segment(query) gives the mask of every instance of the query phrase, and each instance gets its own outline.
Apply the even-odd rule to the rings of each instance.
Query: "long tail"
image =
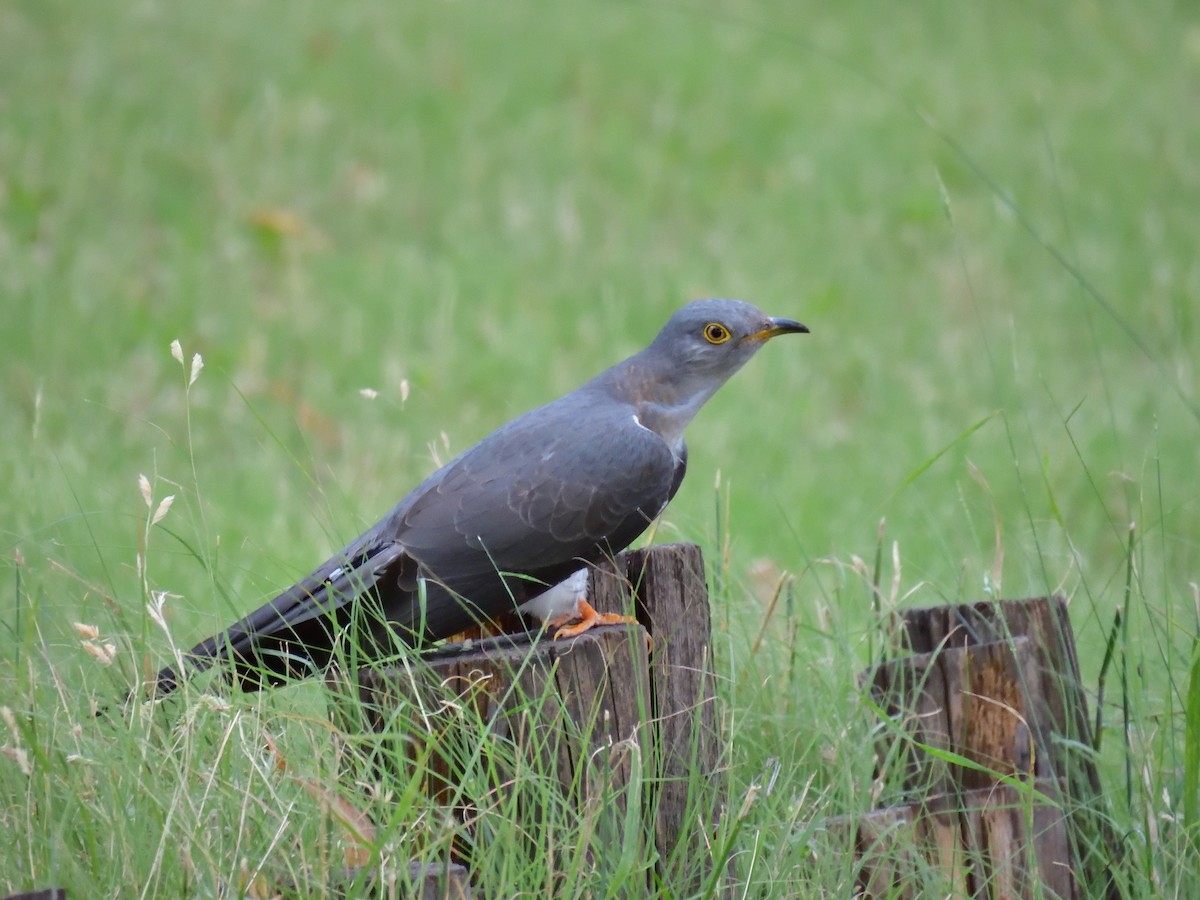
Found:
[[[156,696],[164,696],[177,689],[182,681],[224,660],[232,663],[234,675],[244,690],[256,690],[317,672],[329,663],[338,632],[348,623],[355,605],[373,600],[372,592],[384,574],[403,566],[406,559],[403,548],[393,542],[352,554],[347,551],[332,558],[313,573],[222,632],[207,639],[183,654],[182,670],[169,665],[158,672],[153,688]]]

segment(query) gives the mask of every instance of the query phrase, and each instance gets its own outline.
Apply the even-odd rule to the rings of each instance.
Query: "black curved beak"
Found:
[[[790,319],[773,317],[767,320],[766,327],[755,333],[748,335],[744,340],[765,341],[780,334],[797,333],[810,333],[810,329],[801,323]]]

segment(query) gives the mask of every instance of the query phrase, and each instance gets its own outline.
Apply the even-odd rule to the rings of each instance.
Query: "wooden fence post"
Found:
[[[947,821],[951,837],[938,846],[952,846],[964,891],[973,895],[1015,897],[1050,896],[1070,900],[1083,896],[1122,897],[1116,878],[1119,847],[1102,810],[1099,777],[1090,754],[1091,732],[1065,600],[1052,597],[898,611],[898,633],[913,655],[892,659],[864,675],[884,712],[909,739],[899,754],[901,788],[908,801],[873,815],[907,823],[884,840],[875,824],[860,826],[856,844],[864,858],[862,881],[873,897],[895,876],[895,856],[873,852],[917,834],[916,846]],[[889,729],[880,757],[891,760],[895,733]],[[870,860],[875,856],[887,863],[884,873]]]
[[[724,764],[725,740],[717,715],[711,653],[711,611],[701,551],[695,544],[657,545],[619,555],[613,568],[602,568],[593,576],[598,610],[615,612],[627,607],[631,592],[637,615],[655,643],[650,660],[652,711],[654,722],[657,797],[651,799],[654,810],[655,845],[660,855],[659,871],[664,880],[684,892],[699,889],[710,868],[698,866],[696,861],[708,858],[708,838],[696,822],[714,823],[725,797]],[[695,785],[705,782],[712,787],[708,796],[696,796]]]
[[[661,545],[626,553],[591,572],[588,601],[600,611],[635,612],[640,626],[599,628],[564,641],[513,635],[445,647],[413,664],[358,672],[356,687],[368,729],[383,733],[399,707],[422,710],[419,716],[408,715],[409,732],[397,738],[407,745],[409,757],[421,756],[429,796],[442,804],[470,806],[476,798],[462,797],[450,753],[424,753],[424,747],[472,740],[460,730],[472,722],[488,722],[491,737],[535,758],[537,771],[553,772],[574,803],[588,803],[591,789],[619,788],[606,794],[618,808],[628,796],[640,801],[645,832],[655,844],[656,873],[646,872],[648,886],[658,880],[688,893],[708,881],[714,864],[707,843],[725,795],[722,762],[725,743],[719,729],[711,664],[711,620],[701,552],[693,545]],[[630,777],[637,756],[640,794],[621,790]],[[608,748],[604,772],[593,771],[598,748]],[[463,718],[452,713],[463,704],[471,704],[472,714]],[[387,758],[401,762],[405,754],[390,753]],[[342,728],[354,728],[341,714]]]

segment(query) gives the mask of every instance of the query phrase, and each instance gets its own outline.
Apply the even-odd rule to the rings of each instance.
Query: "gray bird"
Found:
[[[199,671],[225,659],[244,689],[254,690],[325,669],[341,636],[367,660],[400,643],[413,646],[444,638],[518,608],[558,629],[556,637],[571,636],[596,625],[628,621],[628,617],[597,613],[585,600],[588,567],[625,549],[663,511],[684,478],[687,456],[683,431],[703,404],[769,339],[780,334],[809,332],[799,321],[769,317],[749,303],[716,298],[689,303],[673,315],[648,347],[605,371],[572,392],[507,423],[430,475],[373,527],[296,584],[248,616],[183,654],[184,671]],[[168,666],[158,673],[155,688],[160,696],[177,688],[181,672]]]

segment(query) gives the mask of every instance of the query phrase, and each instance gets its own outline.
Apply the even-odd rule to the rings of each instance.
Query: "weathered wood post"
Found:
[[[662,545],[623,554],[590,573],[589,600],[598,610],[636,613],[639,626],[597,628],[570,640],[533,640],[523,633],[448,646],[414,664],[358,673],[357,689],[367,729],[384,734],[403,708],[405,752],[386,754],[391,766],[405,759],[419,763],[428,796],[448,808],[458,808],[467,822],[478,798],[463,796],[456,754],[447,748],[480,746],[479,723],[487,723],[487,741],[503,742],[528,771],[555,774],[565,795],[583,811],[604,805],[606,813],[627,821],[627,803],[638,803],[642,834],[654,843],[656,871],[646,873],[647,880],[675,885],[684,893],[698,888],[710,877],[713,865],[705,838],[725,797],[721,758],[725,746],[719,728],[711,663],[711,621],[702,555],[695,545]]]
[[[708,859],[708,840],[696,822],[714,823],[726,795],[722,764],[726,741],[717,716],[712,658],[711,611],[701,551],[695,544],[674,544],[636,550],[619,556],[612,571],[601,570],[592,578],[597,587],[596,600],[601,611],[618,611],[632,595],[639,620],[655,643],[650,659],[651,710],[654,722],[657,797],[651,797],[656,847],[661,858],[660,874],[682,891],[698,888],[711,869],[699,861]],[[703,783],[711,786],[709,794],[697,794],[695,788]]]
[[[904,610],[897,613],[898,632],[909,655],[887,661],[863,676],[894,727],[881,741],[881,758],[899,763],[901,788],[908,801],[874,813],[858,825],[857,847],[862,859],[862,885],[870,896],[893,896],[896,884],[904,881],[901,844],[914,849],[967,895],[1002,897],[1121,897],[1114,871],[1120,851],[1102,810],[1099,779],[1090,751],[1091,736],[1072,633],[1063,598],[1055,597]]]

